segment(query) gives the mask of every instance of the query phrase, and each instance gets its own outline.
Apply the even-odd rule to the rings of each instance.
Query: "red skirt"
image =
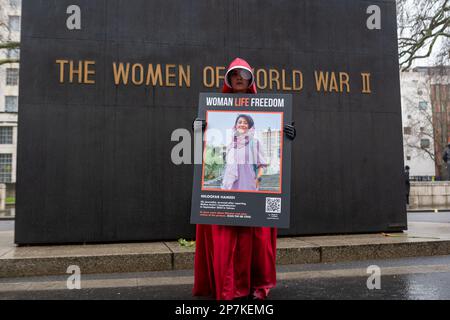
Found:
[[[265,227],[243,227],[208,225],[196,225],[196,247],[194,267],[194,287],[192,292],[194,296],[211,296],[218,300],[227,300],[247,296],[251,294],[261,299],[266,298],[270,289],[276,285],[276,249],[277,229]]]

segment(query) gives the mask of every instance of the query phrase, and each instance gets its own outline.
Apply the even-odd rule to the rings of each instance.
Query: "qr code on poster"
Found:
[[[265,209],[266,213],[281,213],[281,198],[272,198],[266,197],[266,205]]]

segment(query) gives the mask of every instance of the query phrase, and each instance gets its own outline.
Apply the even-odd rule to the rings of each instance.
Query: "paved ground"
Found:
[[[271,300],[301,299],[450,299],[450,256],[435,256],[400,259],[390,259],[366,261],[293,265],[281,265],[277,267],[278,286],[273,289],[270,296]],[[67,276],[15,278],[0,278],[0,300],[7,299],[139,299],[202,300],[206,298],[192,298],[193,270],[183,270],[181,271],[166,271],[139,273],[126,273],[81,275],[81,290],[67,290]],[[433,237],[438,231],[440,236],[450,237],[450,212],[431,213],[409,213],[409,233],[425,237]],[[368,278],[367,267],[372,265],[378,266],[381,272],[380,289],[368,290],[367,285]],[[0,221],[0,231],[10,232],[14,227],[13,221]]]
[[[278,283],[277,287],[273,289],[270,296],[270,300],[330,299],[450,299],[450,256],[383,260],[346,263],[297,265],[280,266],[277,273]],[[81,290],[68,290],[66,286],[67,276],[6,279],[0,279],[0,300],[9,299],[137,299],[204,300],[204,298],[195,298],[191,296],[191,292],[193,281],[193,270],[126,274],[81,275]],[[380,283],[380,289],[369,290],[367,286],[368,277],[367,268],[373,264],[379,267],[381,272]]]
[[[14,230],[14,221],[12,220],[13,221],[7,220],[3,220],[5,221],[0,220],[0,231],[10,231]]]
[[[446,211],[447,212],[436,212],[438,213],[430,212],[412,212],[408,213],[408,221],[423,222],[433,222],[446,223],[450,223],[450,212]]]

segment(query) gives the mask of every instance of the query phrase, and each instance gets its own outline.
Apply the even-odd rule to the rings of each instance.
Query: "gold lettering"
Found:
[[[275,69],[269,69],[270,84],[270,88],[272,91],[273,87],[273,81],[274,83],[275,81],[277,90],[281,89],[280,88],[279,76],[280,76],[278,71]]]
[[[70,62],[67,60],[56,60],[56,63],[60,65],[59,68],[60,66],[60,75],[59,82],[62,83],[64,82],[64,65]]]
[[[362,93],[366,93],[367,94],[371,93],[370,82],[370,73],[361,73],[362,79],[362,84],[363,90],[362,88]]]
[[[126,68],[124,71],[124,65],[123,63],[119,63],[118,69],[115,61],[113,64],[114,81],[115,85],[119,85],[120,81],[121,82],[125,85],[127,85],[128,81],[129,74],[129,70],[130,64],[128,63],[126,63]]]
[[[282,69],[282,86],[283,90],[292,90],[292,87],[287,86],[286,83],[286,76],[285,71],[286,70]]]
[[[171,87],[173,87],[177,85],[173,82],[171,82],[171,79],[176,77],[176,74],[172,71],[170,70],[176,67],[176,65],[172,64],[167,64],[165,70],[165,74],[166,86]]]
[[[293,70],[293,76],[292,74],[293,82],[293,90],[297,91],[301,91],[303,87],[303,75],[301,71],[297,70]],[[299,84],[297,87],[296,76],[297,74],[299,77]]]
[[[190,65],[187,65],[187,71],[186,73],[182,65],[179,65],[179,78],[178,76],[179,83],[179,87],[182,87],[183,85],[183,79],[188,89],[190,86]]]
[[[212,88],[214,85],[214,71],[213,67],[209,66],[208,66],[203,69],[203,85],[208,88]],[[208,72],[210,76],[209,78],[210,80],[208,83]]]
[[[330,86],[329,90],[330,92],[335,91],[333,92],[338,92],[338,88],[337,81],[336,77],[335,72],[331,72],[330,82]]]
[[[225,67],[221,66],[217,67],[216,67],[215,73],[216,71],[216,80],[215,78],[216,84],[216,88],[219,88],[220,86],[220,80],[224,79],[224,74],[223,74],[220,72],[225,70]]]
[[[325,92],[329,91],[328,90],[328,72],[325,73],[325,76],[324,74],[321,70],[319,74],[315,71],[316,89],[317,91],[321,91],[323,86]]]
[[[95,80],[91,80],[89,79],[89,75],[95,75],[95,69],[91,70],[89,68],[90,65],[94,65],[95,67],[95,61],[85,61],[84,64],[84,83],[87,84],[95,84]]]
[[[260,89],[266,89],[267,87],[267,72],[263,69],[259,69],[256,73],[256,77],[257,87]],[[261,73],[263,76],[262,81],[260,77]]]
[[[133,64],[132,69],[132,83],[135,85],[142,85],[144,81],[143,68],[142,64]],[[139,74],[139,80],[135,79],[137,78],[137,74]],[[136,69],[139,69],[137,72]]]
[[[70,83],[73,83],[73,75],[76,74],[78,75],[78,83],[81,83],[82,81],[82,61],[79,61],[78,64],[78,68],[74,70],[74,66],[73,61],[70,61],[69,66],[69,79]]]
[[[340,72],[339,74],[340,82],[340,92],[343,92],[343,88],[344,84],[346,88],[346,92],[349,93],[350,91],[349,79],[349,75],[348,74],[344,72]]]
[[[147,87],[151,82],[152,86],[156,86],[157,81],[159,85],[159,86],[163,86],[162,72],[161,65],[159,64],[156,65],[156,70],[154,69],[152,64],[149,64],[148,66],[146,83]]]

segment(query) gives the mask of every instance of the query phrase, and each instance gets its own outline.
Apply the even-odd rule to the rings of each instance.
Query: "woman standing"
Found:
[[[262,227],[243,227],[212,225],[196,225],[196,243],[193,296],[212,296],[218,300],[230,300],[240,298],[264,299],[268,296],[270,289],[276,285],[276,270],[275,265],[277,232],[276,228]],[[251,68],[245,60],[236,58],[230,65],[226,73],[222,93],[256,93],[255,79]],[[238,180],[226,181],[226,187],[233,187]],[[237,117],[246,121],[249,128],[251,121],[244,117]],[[258,176],[255,176],[255,190],[257,186]],[[245,145],[245,139],[241,139],[240,145]],[[237,173],[228,171],[229,177]],[[243,131],[245,124],[240,125]],[[260,162],[262,169],[264,163]]]

